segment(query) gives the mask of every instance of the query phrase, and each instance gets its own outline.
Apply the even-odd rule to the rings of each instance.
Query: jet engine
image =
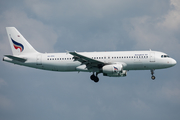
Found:
[[[122,71],[123,67],[122,64],[113,64],[111,65],[106,65],[102,67],[103,73],[111,74],[114,73],[120,73],[118,72]]]
[[[103,66],[102,71],[103,71],[103,75],[105,76],[114,77],[123,77],[127,75],[127,71],[125,70],[123,70],[123,68],[122,64],[113,64],[111,65],[107,65]]]

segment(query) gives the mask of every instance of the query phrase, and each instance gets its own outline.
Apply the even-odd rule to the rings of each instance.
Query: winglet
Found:
[[[72,54],[76,53],[77,55],[77,52],[76,51],[72,52],[66,51],[70,54]]]
[[[70,51],[66,50],[66,54],[69,54],[69,52]]]

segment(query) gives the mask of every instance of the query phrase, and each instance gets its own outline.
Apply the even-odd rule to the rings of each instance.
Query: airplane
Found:
[[[98,74],[102,73],[104,76],[115,77],[123,77],[127,76],[127,71],[132,70],[150,70],[152,75],[151,77],[153,81],[155,79],[154,72],[155,69],[161,69],[168,68],[174,66],[177,62],[166,54],[162,52],[154,51],[151,50],[147,51],[121,51],[99,52],[69,52],[69,51],[62,53],[40,53],[35,50],[21,34],[15,27],[6,27],[6,29],[9,40],[13,55],[4,55],[3,61],[20,65],[44,70],[64,72],[71,72],[75,71],[80,72],[91,72],[93,73],[90,77],[91,80],[97,83],[99,81]]]

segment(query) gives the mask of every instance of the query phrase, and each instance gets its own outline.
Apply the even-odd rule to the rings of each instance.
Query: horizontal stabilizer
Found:
[[[4,55],[7,57],[13,60],[21,62],[25,62],[27,59],[14,56],[10,55]]]

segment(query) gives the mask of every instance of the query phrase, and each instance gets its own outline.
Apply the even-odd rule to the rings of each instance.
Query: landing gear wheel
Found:
[[[97,77],[97,73],[95,77],[94,72],[90,77],[90,79],[97,83],[98,81],[99,83],[99,78]]]
[[[99,78],[95,76],[94,82],[97,82],[95,83],[99,82]]]
[[[152,76],[151,79],[154,80],[155,80],[155,76]]]
[[[94,74],[90,76],[90,79],[94,81],[94,80],[96,76]]]
[[[155,70],[151,70],[151,75],[152,75],[151,79],[154,80],[155,80],[154,71]]]

